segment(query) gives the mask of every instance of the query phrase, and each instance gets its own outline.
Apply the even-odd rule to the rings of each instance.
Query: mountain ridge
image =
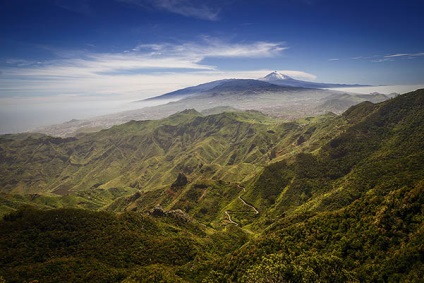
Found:
[[[66,139],[37,135],[0,135],[0,167],[3,173],[1,180],[0,208],[5,217],[0,222],[0,245],[5,252],[0,255],[0,278],[16,282],[35,280],[54,282],[58,277],[64,282],[85,282],[90,275],[108,282],[245,282],[283,281],[310,282],[322,280],[328,282],[420,282],[424,271],[423,248],[424,236],[422,212],[424,208],[424,88],[377,104],[363,102],[351,107],[340,116],[331,114],[284,123],[257,112],[231,112],[205,116],[194,110],[187,110],[160,121],[134,121],[99,132]],[[18,208],[20,204],[31,204],[40,208]],[[74,210],[69,207],[86,209]]]

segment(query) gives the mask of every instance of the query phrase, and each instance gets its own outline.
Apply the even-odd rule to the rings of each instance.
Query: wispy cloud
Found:
[[[393,61],[400,59],[415,59],[420,57],[424,57],[424,53],[393,53],[395,54],[383,55],[362,56],[357,56],[349,58],[343,59],[344,60],[362,60],[375,63],[379,63]],[[331,61],[338,60],[340,59],[329,59]]]
[[[238,58],[244,57],[253,58],[257,58],[274,57],[280,55],[286,48],[280,43],[266,42],[240,43],[230,43],[208,38],[200,43],[186,43],[174,45],[170,44],[155,44],[139,45],[130,51],[118,53],[92,53],[85,51],[78,51],[60,52],[54,51],[56,55],[62,55],[63,59],[52,60],[44,63],[14,59],[6,60],[7,64],[17,67],[23,67],[28,66],[33,68],[18,68],[12,71],[17,75],[29,75],[75,77],[96,76],[102,74],[109,73],[113,74],[146,71],[154,69],[207,70],[215,70],[217,67],[204,64],[201,62],[207,58],[217,57]]]
[[[124,2],[147,8],[152,8],[178,14],[182,16],[214,21],[217,20],[220,12],[220,7],[217,7],[216,2],[201,0],[116,0],[120,2]]]
[[[394,54],[383,56],[386,58],[391,58],[408,57],[419,57],[424,56],[424,53],[397,53],[399,54]]]
[[[374,56],[378,58],[374,59],[372,59],[371,62],[378,63],[386,62],[390,61],[394,61],[398,59],[413,59],[424,56],[424,53],[395,53],[397,54],[393,54],[381,56]]]
[[[205,59],[214,57],[229,58],[266,58],[279,56],[286,48],[283,44],[275,42],[231,43],[209,38],[199,43],[189,42],[175,45],[165,44],[158,44],[140,45],[129,51],[117,53],[94,53],[86,51],[82,52],[59,52],[54,55],[64,54],[63,58],[41,62],[20,60],[16,59],[4,61],[6,67],[1,70],[3,74],[0,78],[0,92],[2,97],[60,95],[64,96],[99,95],[113,95],[146,97],[156,95],[179,88],[218,79],[229,78],[258,78],[267,74],[268,70],[236,71],[221,71],[218,67],[205,64]],[[283,71],[291,76],[304,79],[315,79],[313,75],[298,71]]]
[[[376,63],[380,63],[389,61],[393,61],[393,59],[389,58],[382,58],[378,59],[375,59],[371,60],[371,62]]]
[[[337,58],[332,58],[327,60],[331,61],[338,61],[341,59]]]
[[[17,59],[9,58],[11,59],[6,59],[4,62],[5,64],[14,66],[19,67],[23,67],[36,66],[41,64],[41,62],[34,61],[32,60]]]
[[[282,43],[276,42],[256,42],[252,43],[230,44],[217,39],[205,38],[203,43],[186,43],[177,45],[169,44],[142,44],[133,49],[133,51],[140,51],[149,52],[150,55],[160,58],[162,56],[190,57],[194,60],[200,61],[209,57],[226,57],[239,58],[243,57],[256,58],[271,57],[278,56],[283,51],[287,49]]]

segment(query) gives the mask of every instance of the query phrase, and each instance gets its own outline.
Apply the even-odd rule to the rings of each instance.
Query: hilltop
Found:
[[[39,135],[5,135],[0,138],[0,169],[5,173],[1,179],[1,210],[6,215],[0,225],[0,244],[4,252],[0,273],[7,281],[41,280],[53,282],[65,265],[68,276],[62,278],[63,282],[94,280],[86,277],[87,270],[95,270],[95,276],[106,282],[148,282],[143,280],[170,282],[243,282],[290,281],[383,282],[400,281],[419,282],[424,273],[423,254],[424,233],[422,222],[424,178],[424,90],[417,90],[377,104],[366,102],[351,107],[341,115],[333,114],[287,122],[253,111],[246,112],[234,111],[206,116],[192,109],[156,121],[134,121],[95,133],[65,139]],[[22,204],[29,204],[37,208],[17,208]],[[110,253],[104,254],[104,246],[110,247]],[[85,231],[91,226],[92,236]]]

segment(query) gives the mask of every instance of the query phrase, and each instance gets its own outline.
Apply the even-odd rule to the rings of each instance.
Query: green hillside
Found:
[[[94,209],[100,209],[109,205],[112,200],[135,193],[167,189],[181,172],[187,175],[191,182],[200,181],[244,182],[260,171],[269,161],[285,154],[291,154],[293,145],[299,150],[303,148],[310,150],[319,146],[321,139],[329,139],[320,133],[315,134],[318,122],[335,120],[334,116],[330,115],[297,123],[282,123],[257,112],[235,112],[204,116],[193,110],[187,110],[159,121],[132,122],[95,133],[65,139],[36,135],[6,135],[0,137],[0,168],[3,173],[0,182],[0,201],[2,210],[6,212],[24,202],[30,201],[40,206],[49,207],[72,207]],[[310,145],[304,139],[309,139],[315,143]]]
[[[246,197],[265,212],[257,223],[266,230],[260,237],[219,262],[206,282],[316,282],[420,282],[424,276],[424,201],[423,197],[424,173],[424,91],[417,91],[378,105],[364,103],[350,109],[343,116],[352,126],[325,145],[315,154],[300,154],[292,161],[282,161],[267,167],[254,181]]]
[[[173,270],[177,267],[201,261],[210,261],[241,246],[248,238],[236,227],[229,227],[221,232],[212,234],[178,210],[164,215],[147,215],[131,212],[116,215],[104,212],[92,212],[87,210],[65,209],[41,211],[28,207],[24,207],[14,213],[6,215],[0,225],[0,247],[2,251],[0,258],[0,274],[9,282],[24,282],[34,280],[41,282],[119,282],[126,278],[138,278],[140,271],[153,277],[155,272]],[[175,282],[180,276],[161,274],[167,282]]]
[[[132,122],[95,133],[64,139],[38,135],[6,135],[0,137],[0,167],[2,171],[0,205],[4,220],[0,222],[1,276],[8,282],[134,282],[419,282],[424,276],[424,198],[424,90],[418,90],[378,104],[365,102],[352,107],[340,116],[330,114],[302,119],[295,122],[283,122],[256,112],[233,112],[205,116],[193,110],[187,110],[159,121]],[[28,203],[36,208],[19,207]]]

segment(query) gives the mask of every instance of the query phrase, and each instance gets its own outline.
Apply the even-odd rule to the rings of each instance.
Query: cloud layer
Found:
[[[204,64],[204,60],[208,58],[267,58],[279,56],[286,48],[280,42],[231,43],[209,38],[199,43],[188,42],[176,45],[166,44],[158,44],[140,45],[131,50],[118,53],[112,53],[68,52],[79,55],[74,57],[67,56],[54,60],[44,62],[28,61],[16,59],[6,60],[7,68],[3,69],[0,78],[0,92],[3,97],[46,96],[77,97],[84,96],[115,96],[141,98],[157,95],[183,87],[218,79],[231,78],[258,78],[267,74],[271,70],[231,71],[222,71],[216,66]],[[315,76],[301,71],[289,71],[284,72],[297,78],[313,80]]]

